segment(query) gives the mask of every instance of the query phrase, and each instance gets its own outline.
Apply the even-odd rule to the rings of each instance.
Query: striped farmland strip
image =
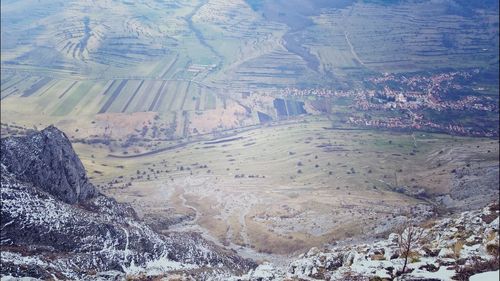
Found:
[[[1,91],[5,91],[16,85],[20,83],[20,82],[25,80],[25,78],[20,78],[19,80],[14,82],[10,85],[6,87],[7,88],[1,90]]]
[[[182,104],[181,102],[180,110],[183,110],[187,96],[189,95],[189,89],[191,86],[191,82],[188,82],[188,84],[186,88],[185,93],[183,97]]]
[[[184,120],[184,124],[183,129],[182,136],[185,137],[188,135],[189,131],[189,116],[187,111],[183,111],[183,115],[182,113]]]
[[[108,87],[103,93],[102,95],[106,95],[109,90],[110,92],[110,90],[113,86],[116,81],[117,80],[113,80],[112,82]]]
[[[38,96],[42,96],[43,95],[55,85],[60,81],[58,80],[54,80],[55,82],[53,83],[40,93]]]
[[[148,110],[149,111],[157,110],[157,107],[158,101],[160,97],[164,87],[166,83],[166,81],[163,81],[155,97]]]
[[[126,112],[126,111],[134,98],[137,94],[143,85],[145,81],[143,79],[128,101],[125,106],[122,110],[121,113]]]
[[[155,85],[157,83],[151,80],[145,80],[144,84],[141,89],[138,93],[138,97],[133,100],[130,106],[130,107],[129,111],[134,112],[142,112],[146,111],[149,106],[150,102],[150,97],[152,92],[156,92],[152,89]]]
[[[205,110],[212,110],[216,109],[216,97],[210,92],[206,92],[205,101],[204,111]]]
[[[198,111],[200,110],[200,104],[202,95],[201,90],[202,92],[201,87],[198,87],[198,95],[196,99],[196,101],[195,110]]]
[[[1,96],[0,100],[2,100],[11,95],[19,91],[18,89],[14,89],[9,93]]]
[[[128,81],[129,80],[122,80],[120,84],[118,86],[114,91],[112,95],[108,98],[103,106],[98,113],[105,113],[114,101],[116,98]]]
[[[167,110],[172,111],[172,106],[174,102],[175,98],[176,98],[174,93],[178,91],[177,90],[179,83],[173,84],[175,85],[175,89],[176,90],[172,91],[172,98],[171,98],[169,103],[167,107],[166,106]]]
[[[164,102],[165,98],[165,96],[168,96],[168,88],[168,84],[166,84],[161,86],[162,89],[159,89],[163,92],[162,93],[159,100],[158,101],[156,105],[154,110],[157,111]],[[167,93],[165,93],[166,91]]]
[[[30,96],[37,91],[42,87],[52,80],[51,78],[45,77],[47,78],[43,78],[32,85],[29,89],[25,90],[21,97],[28,97]]]
[[[78,81],[74,81],[59,97],[60,100],[67,92],[69,92]]]
[[[165,76],[169,73],[173,66],[177,61],[179,56],[177,53],[176,56],[174,60],[172,60],[166,69],[160,76],[160,78],[166,79],[165,78]]]

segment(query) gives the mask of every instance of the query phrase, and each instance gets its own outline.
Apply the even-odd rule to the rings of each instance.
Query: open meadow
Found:
[[[467,138],[425,133],[406,134],[365,130],[328,130],[329,121],[313,118],[302,122],[257,128],[225,138],[191,143],[181,147],[142,156],[115,156],[96,146],[76,144],[75,148],[81,157],[88,172],[104,192],[123,202],[130,202],[144,220],[162,231],[194,230],[202,233],[211,239],[244,252],[249,250],[239,248],[248,247],[262,253],[287,254],[339,240],[360,237],[368,233],[372,237],[384,234],[398,224],[402,214],[413,213],[426,215],[431,209],[443,207],[435,199],[449,197],[463,205],[476,203],[495,190],[494,186],[484,186],[475,189],[468,199],[461,198],[456,182],[463,170],[468,169],[474,173],[479,166],[492,170],[490,174],[479,176],[491,180],[498,175],[498,142],[490,139]],[[481,179],[475,178],[466,183],[471,187]]]

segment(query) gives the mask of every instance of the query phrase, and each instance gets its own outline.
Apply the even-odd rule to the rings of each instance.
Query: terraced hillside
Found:
[[[498,36],[494,34],[498,28],[498,13],[493,10],[479,10],[474,14],[467,17],[450,11],[450,7],[444,4],[438,4],[426,2],[415,4],[403,4],[391,6],[382,6],[374,4],[356,4],[348,8],[340,10],[330,10],[314,18],[316,25],[313,29],[305,32],[308,38],[315,39],[318,32],[325,34],[323,44],[319,44],[313,40],[307,43],[321,59],[324,69],[330,69],[335,73],[343,68],[360,67],[379,72],[405,72],[419,70],[440,68],[444,66],[452,68],[470,67],[471,60],[478,66],[493,63],[498,60],[498,55],[492,51],[498,50]],[[335,48],[324,48],[328,39],[334,42]],[[383,12],[383,19],[379,16]]]
[[[207,0],[189,1],[176,0],[160,1],[47,1],[42,4],[34,1],[2,1],[1,118],[6,122],[31,127],[35,119],[38,126],[55,124],[64,129],[79,131],[75,137],[129,138],[153,123],[150,116],[155,116],[169,133],[163,136],[173,139],[216,133],[305,114],[324,114],[325,110],[313,105],[323,104],[327,113],[343,113],[359,100],[355,93],[361,90],[372,96],[369,80],[383,79],[388,72],[403,78],[425,72],[429,75],[447,75],[456,71],[480,73],[474,83],[457,81],[446,94],[467,96],[462,103],[471,104],[473,100],[490,111],[498,112],[498,79],[493,79],[498,73],[498,7],[495,3],[471,4],[454,1],[444,1],[439,3],[402,1],[389,4],[377,1],[234,1]],[[460,112],[445,113],[435,110],[416,113],[446,122],[430,125],[447,128],[456,124],[467,127],[475,124],[482,128],[498,121],[498,116],[479,117]],[[275,106],[274,99],[288,98],[281,93],[292,87],[311,94],[293,98],[306,105],[302,110],[292,108],[293,114],[283,114],[283,109]],[[342,103],[324,98],[313,89],[352,91]],[[130,132],[116,135],[116,126],[123,127]],[[413,93],[412,85],[404,84],[403,90]],[[133,114],[135,122],[120,122]],[[480,135],[496,135],[498,130],[494,129]],[[359,113],[344,117],[359,120]],[[384,88],[378,83],[375,89],[378,93]],[[404,114],[384,113],[384,117]],[[424,89],[430,95],[436,88]],[[448,115],[460,116],[449,121]]]
[[[134,2],[122,1],[67,1],[61,4],[54,0],[42,4],[26,1],[2,1],[2,69],[7,77],[3,83],[7,83],[13,78],[6,74],[12,71],[54,78],[107,79],[189,79],[239,91],[254,87],[279,87],[304,84],[326,85],[341,81],[351,84],[362,75],[370,72],[416,71],[439,68],[481,67],[498,61],[498,7],[477,4],[464,7],[463,3],[451,1],[438,3],[425,2],[419,3],[405,2],[388,5],[378,3],[349,1],[332,4],[327,1],[276,3],[265,1],[222,1],[218,0]]]

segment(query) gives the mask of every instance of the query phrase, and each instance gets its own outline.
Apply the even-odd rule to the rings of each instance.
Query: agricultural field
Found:
[[[349,73],[350,68],[364,68],[371,71],[380,72],[409,72],[417,70],[432,70],[446,65],[451,68],[464,68],[471,67],[470,62],[474,61],[476,67],[488,65],[498,60],[498,54],[491,51],[498,50],[498,36],[494,35],[498,27],[498,20],[497,13],[493,10],[482,10],[469,17],[452,12],[446,5],[434,5],[429,2],[385,6],[358,3],[348,8],[339,10],[331,10],[313,18],[316,24],[309,30],[305,31],[307,38],[315,38],[312,44],[307,44],[320,58],[323,68],[334,73],[343,72]],[[333,43],[335,48],[327,48],[317,43],[317,33],[323,34],[322,39]],[[384,9],[384,19],[380,20],[379,13]]]
[[[195,134],[201,130],[188,124],[197,123],[202,116],[221,121],[200,127],[206,133],[259,122],[257,117],[240,118],[241,108],[226,108],[227,104],[246,104],[242,97],[247,93],[278,90],[287,87],[327,87],[335,89],[359,89],[367,76],[390,72],[400,73],[453,68],[491,67],[498,63],[498,22],[496,9],[486,9],[479,4],[467,8],[474,12],[461,14],[445,3],[440,4],[404,2],[386,6],[376,2],[330,3],[247,1],[240,0],[228,2],[219,0],[143,2],[69,1],[62,4],[54,0],[40,5],[27,0],[18,2],[2,1],[2,68],[1,99],[5,109],[1,115],[21,123],[29,123],[31,118],[46,120],[49,124],[62,122],[70,126],[64,119],[82,119],[92,123],[99,115],[155,112],[170,122],[174,115],[177,122],[177,137]],[[259,110],[275,119],[275,112],[265,109],[268,103],[249,109],[252,116]],[[39,112],[44,118],[31,117],[32,112]],[[27,23],[38,22],[35,30]],[[14,105],[23,103],[22,109]]]
[[[215,114],[225,110],[223,98],[212,89],[202,84],[182,79],[158,79],[138,80],[134,79],[100,80],[82,80],[58,79],[28,75],[24,76],[12,75],[2,85],[2,107],[6,122],[17,122],[22,124],[37,115],[44,115],[40,120],[49,123],[63,122],[63,126],[75,126],[69,121],[75,117],[80,117],[88,121],[87,127],[92,120],[99,119],[99,115],[124,115],[143,112],[156,112],[158,116],[168,118],[173,114],[182,115],[192,115]],[[215,123],[214,128],[220,125]],[[19,108],[20,101],[23,105]],[[182,132],[179,136],[183,136]]]
[[[241,0],[228,2],[219,0],[145,2],[69,1],[62,4],[52,0],[42,5],[33,5],[27,0],[19,2],[3,1],[2,6],[2,70],[60,76],[99,79],[135,79],[140,78],[169,79],[191,79],[235,90],[243,90],[253,87],[279,87],[304,84],[325,85],[341,82],[351,84],[368,73],[377,72],[411,72],[432,69],[482,67],[498,61],[498,21],[495,9],[486,9],[480,5],[468,7],[473,12],[461,13],[445,2],[440,4],[404,2],[386,6],[376,2],[332,3],[312,3],[292,1],[288,3],[261,1],[261,5]],[[38,21],[39,27],[31,30],[27,22]]]

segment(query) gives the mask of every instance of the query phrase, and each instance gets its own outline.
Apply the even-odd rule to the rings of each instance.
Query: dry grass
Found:
[[[411,251],[408,255],[409,261],[411,263],[419,262],[421,257],[419,253],[415,251]]]
[[[493,256],[498,259],[500,251],[499,252],[499,247],[498,243],[489,243],[486,245],[486,249],[487,253]]]
[[[497,234],[497,232],[493,230],[491,231],[487,234],[486,241],[487,243],[494,240],[496,238]]]
[[[449,146],[450,136],[434,135],[419,136],[419,153],[409,155],[413,148],[413,140],[410,135],[367,131],[336,131],[322,129],[330,124],[324,120],[313,121],[312,117],[309,123],[298,123],[259,128],[238,134],[236,140],[224,143],[208,145],[203,141],[194,142],[182,148],[142,157],[127,159],[106,158],[106,148],[98,150],[82,143],[75,146],[88,170],[98,170],[103,173],[94,179],[106,182],[123,175],[126,179],[136,176],[136,170],[146,171],[150,168],[169,169],[169,173],[158,174],[158,179],[132,181],[132,186],[122,189],[106,189],[107,194],[133,205],[141,216],[195,215],[195,211],[185,206],[179,196],[184,196],[187,205],[198,209],[198,220],[192,223],[199,225],[213,237],[225,244],[248,245],[259,251],[281,253],[297,251],[348,237],[359,235],[382,224],[390,223],[396,209],[407,208],[420,202],[388,189],[394,177],[394,165],[406,172],[398,173],[398,181],[402,184],[410,183],[409,178],[416,178],[415,185],[423,178],[432,178],[433,167],[428,166],[427,156],[441,147]],[[471,141],[483,143],[479,140],[459,139],[454,145],[465,149],[467,154],[474,153],[466,148]],[[300,175],[296,173],[298,161],[302,163]],[[193,164],[208,165],[207,169],[196,168]],[[425,227],[430,227],[435,223],[430,219]],[[178,170],[179,165],[192,170]],[[428,188],[432,188],[439,183],[433,182]],[[116,169],[117,165],[123,165],[124,169]],[[352,167],[356,174],[348,174]],[[323,148],[330,143],[331,150]],[[167,161],[167,167],[163,166],[162,161]],[[240,173],[246,176],[236,178]]]
[[[376,254],[371,256],[371,260],[384,260],[386,259],[384,254]]]
[[[420,225],[420,226],[425,229],[430,229],[436,225],[436,219],[430,219],[425,221]]]
[[[458,240],[453,246],[453,252],[456,259],[460,258],[460,256],[461,250],[462,250],[465,243],[463,240]]]

